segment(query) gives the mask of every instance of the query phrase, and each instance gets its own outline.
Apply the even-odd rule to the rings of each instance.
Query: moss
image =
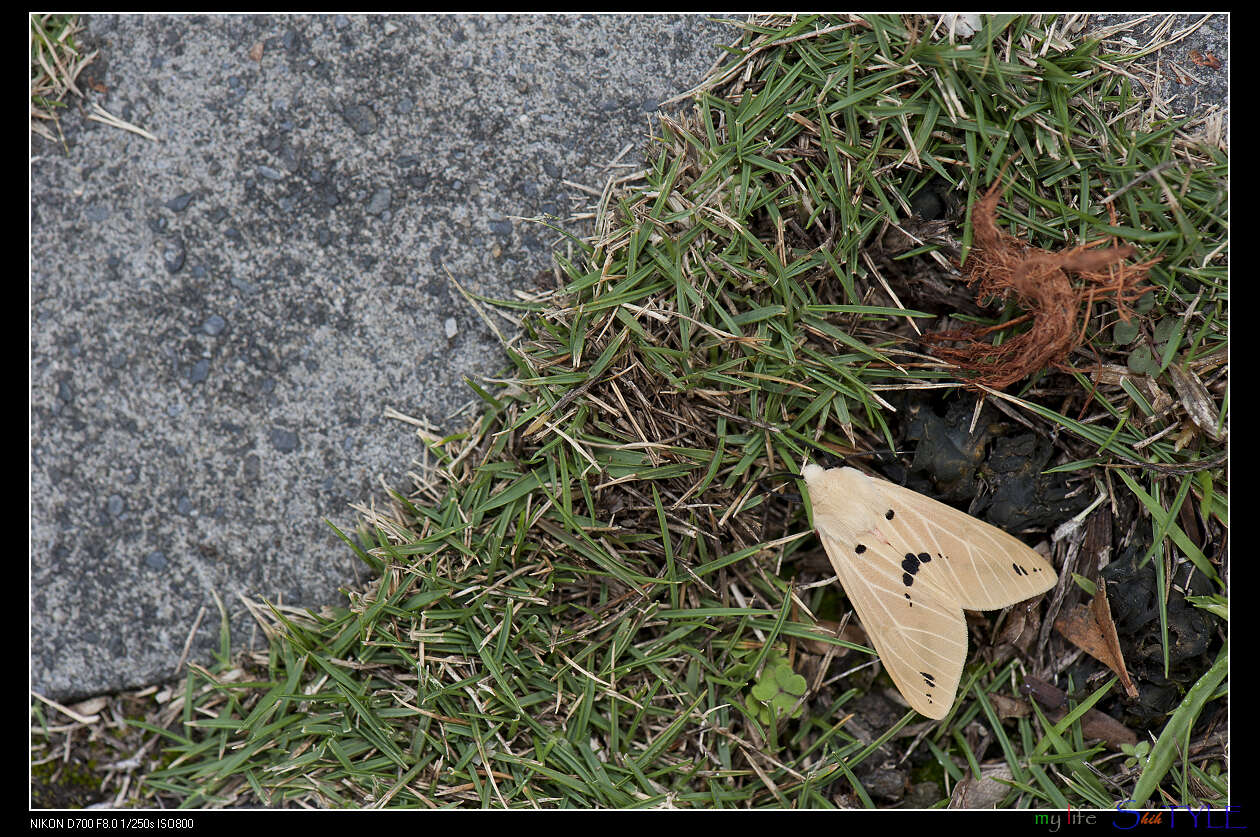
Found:
[[[33,765],[31,769],[31,794],[30,803],[33,808],[64,808],[81,809],[102,800],[101,784],[104,778],[97,773],[97,764],[94,759],[86,763],[72,762],[68,764],[59,761]]]

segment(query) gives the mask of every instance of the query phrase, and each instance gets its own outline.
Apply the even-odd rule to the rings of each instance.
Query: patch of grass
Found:
[[[1224,153],[1184,137],[1177,123],[1146,120],[1131,80],[1096,43],[1063,41],[1055,17],[992,15],[968,44],[952,43],[924,16],[756,18],[721,66],[677,114],[662,118],[642,183],[605,193],[592,241],[569,238],[562,291],[497,303],[519,330],[506,342],[512,373],[497,386],[474,385],[485,408],[467,430],[443,437],[421,428],[426,454],[413,493],[364,512],[364,528],[345,541],[379,577],[344,606],[315,612],[247,603],[272,637],[270,651],[239,655],[191,672],[144,728],[161,738],[168,763],[144,776],[143,793],[186,806],[812,807],[893,805],[905,783],[880,766],[905,756],[930,788],[915,804],[944,806],[950,790],[1001,763],[998,804],[1004,807],[1110,806],[1131,796],[1144,771],[1085,739],[1081,717],[1110,696],[1110,685],[1088,687],[1064,718],[1010,713],[1012,684],[1022,669],[1056,673],[1069,656],[1059,644],[1003,661],[974,655],[952,714],[938,724],[888,706],[866,648],[818,616],[846,609],[798,502],[773,490],[771,475],[828,454],[899,446],[899,415],[889,400],[946,390],[965,398],[966,382],[918,343],[922,330],[943,328],[945,317],[901,302],[923,282],[966,260],[971,223],[925,223],[910,210],[934,183],[965,207],[1007,166],[1010,189],[1000,224],[1047,249],[1105,236],[1160,258],[1138,333],[1160,360],[1143,375],[1129,374],[1126,359],[1138,335],[1114,341],[1115,309],[1096,304],[1070,372],[1048,369],[1015,391],[980,394],[1058,446],[1057,468],[1103,488],[1116,510],[1129,509],[1163,596],[1186,565],[1224,579],[1227,298]],[[1195,721],[1223,694],[1214,678],[1172,715],[1157,776],[1144,778],[1180,804],[1220,803],[1219,743]],[[971,319],[1018,330],[1019,312],[1010,307]],[[1080,539],[1059,541],[1056,565],[1075,563]]]
[[[95,58],[96,52],[85,55],[76,39],[81,30],[78,16],[63,14],[33,14],[29,14],[31,63],[30,97],[31,103],[30,130],[52,142],[60,142],[57,110],[66,107],[64,99],[71,92],[82,95],[76,86],[76,79],[83,68]],[[58,128],[55,136],[49,124]]]

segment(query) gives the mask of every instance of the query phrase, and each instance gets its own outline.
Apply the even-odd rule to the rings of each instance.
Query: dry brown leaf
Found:
[[[252,60],[258,63],[261,63],[264,51],[264,43],[260,41],[254,44],[250,49],[247,56]]]
[[[1039,605],[1042,597],[1013,605],[1008,612],[1001,631],[995,642],[999,650],[999,658],[1006,659],[1005,652],[1011,647],[1026,655],[1032,643],[1039,633],[1041,622]]]
[[[1009,767],[1003,763],[981,765],[981,775],[979,779],[970,773],[954,787],[948,807],[952,809],[972,809],[991,808],[999,804],[1011,790],[1011,786],[998,780],[1012,781],[1013,777]]]
[[[1187,494],[1178,511],[1178,521],[1183,531],[1191,541],[1202,549],[1204,545],[1203,535],[1200,529],[1195,511],[1195,505],[1190,494]]]
[[[1099,579],[1097,593],[1088,605],[1080,605],[1068,613],[1061,615],[1055,622],[1055,628],[1072,643],[1104,664],[1116,674],[1129,697],[1136,699],[1138,692],[1127,671],[1107,599],[1104,580]]]
[[[1066,697],[1065,693],[1044,680],[1030,676],[1025,676],[1024,680],[1020,687],[1020,691],[1038,702],[1045,710],[1054,711],[1060,709],[1066,705]]]
[[[1197,427],[1216,441],[1220,441],[1224,434],[1217,429],[1217,410],[1215,402],[1194,371],[1188,370],[1173,362],[1168,368],[1169,376],[1187,414]]]
[[[1027,701],[1017,699],[998,693],[992,693],[988,697],[1000,719],[1020,718],[1029,716],[1031,711]]]
[[[1221,61],[1211,52],[1203,53],[1196,49],[1192,49],[1189,54],[1191,61],[1196,65],[1213,69],[1221,69],[1222,65]]]
[[[107,706],[107,698],[99,696],[87,699],[70,707],[79,714],[85,716],[96,716]]]

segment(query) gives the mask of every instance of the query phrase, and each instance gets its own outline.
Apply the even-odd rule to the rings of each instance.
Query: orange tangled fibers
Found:
[[[985,328],[974,328],[924,335],[930,343],[957,342],[957,346],[935,346],[933,354],[972,373],[969,383],[1002,389],[1048,366],[1062,367],[1069,355],[1084,339],[1084,327],[1094,300],[1110,293],[1122,317],[1128,320],[1128,306],[1148,289],[1139,286],[1158,259],[1135,265],[1121,264],[1136,251],[1132,246],[1100,248],[1101,240],[1056,252],[1033,247],[997,227],[995,212],[1003,192],[1000,178],[977,203],[973,212],[974,238],[968,261],[968,286],[978,283],[977,303],[989,296],[1005,300],[1011,293],[1027,313],[1016,320]],[[977,339],[1031,318],[1031,327],[997,345]]]

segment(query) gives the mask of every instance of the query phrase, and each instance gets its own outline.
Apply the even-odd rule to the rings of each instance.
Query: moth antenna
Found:
[[[845,455],[848,457],[887,456],[899,456],[908,452],[891,449],[876,449],[869,451],[855,452]]]
[[[883,461],[890,456],[894,457],[902,455],[908,452],[894,449],[874,449],[866,451],[855,451],[844,453],[823,449],[820,453],[817,463],[825,468],[839,467],[845,464],[845,460],[855,458],[876,457]]]
[[[801,478],[799,474],[792,471],[783,470],[770,473],[757,478],[759,484],[772,480],[796,480]],[[767,487],[762,489],[768,493],[775,493],[788,500],[798,503],[804,501],[799,493],[781,490],[777,490],[772,487]]]

